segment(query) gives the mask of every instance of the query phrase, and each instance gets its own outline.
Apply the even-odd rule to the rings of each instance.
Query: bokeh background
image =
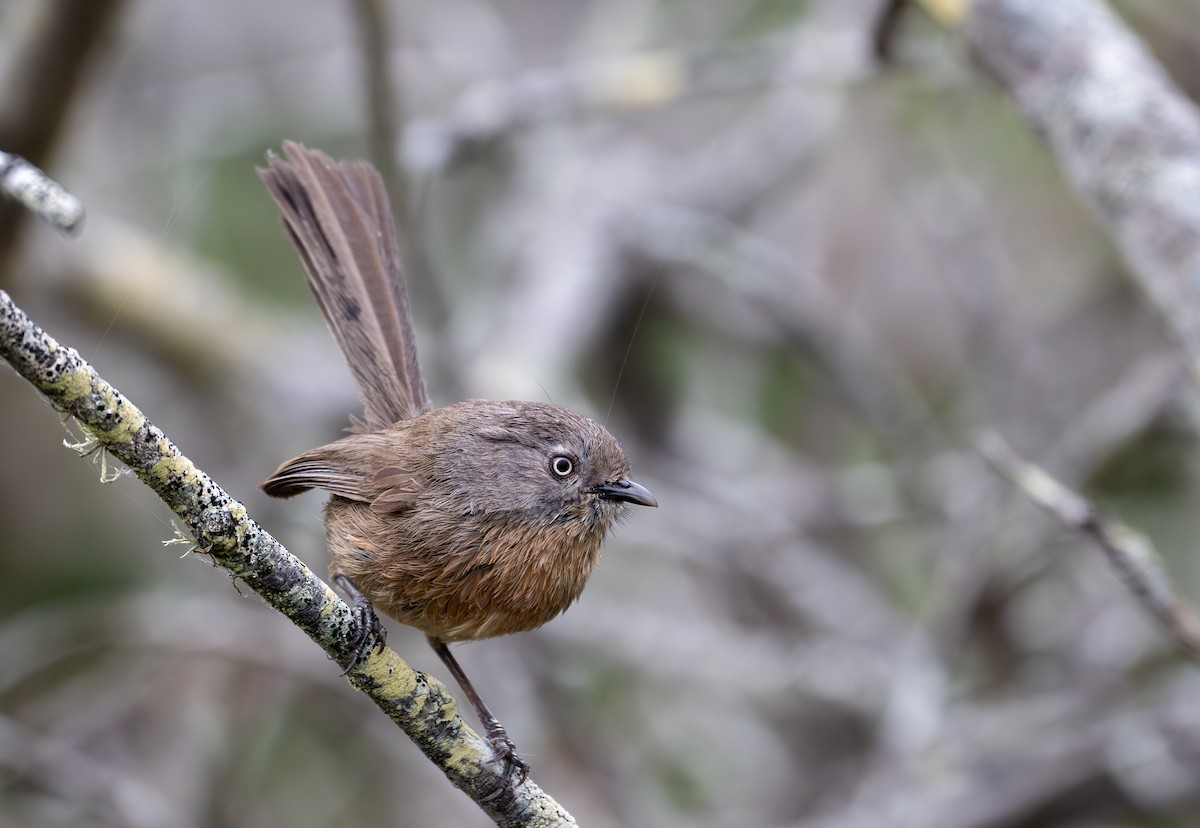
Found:
[[[0,7],[0,148],[36,159],[88,205],[88,226],[74,241],[9,210],[0,223],[0,286],[61,341],[73,345],[294,552],[323,572],[320,496],[271,503],[255,487],[283,458],[336,437],[360,405],[253,168],[286,137],[379,164],[389,176],[410,272],[422,355],[437,404],[470,396],[555,400],[606,421],[663,507],[637,512],[615,533],[583,598],[561,618],[533,633],[458,647],[459,656],[548,791],[585,825],[1007,828],[1193,826],[1200,802],[1200,673],[1147,618],[1095,549],[1038,512],[986,467],[974,449],[977,432],[989,428],[1152,539],[1180,593],[1200,597],[1198,410],[1182,357],[1108,241],[1022,118],[955,36],[914,7],[904,11],[879,57],[880,0],[702,0],[207,3],[11,0]],[[0,371],[0,825],[159,826],[485,825],[487,821],[306,638],[182,543],[170,512],[99,453],[83,459],[63,446],[80,436],[6,368]],[[1189,95],[1200,91],[1200,8],[1186,0],[1127,0],[1113,5]],[[420,633],[395,627],[389,643],[418,667],[443,675]]]

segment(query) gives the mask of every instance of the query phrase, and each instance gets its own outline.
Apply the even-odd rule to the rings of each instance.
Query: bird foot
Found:
[[[503,762],[504,768],[504,775],[506,780],[515,770],[518,774],[517,783],[518,787],[526,782],[530,769],[529,763],[516,753],[515,745],[508,737],[503,727],[498,725],[487,728],[487,738],[494,751],[496,760]],[[500,795],[504,789],[503,785],[484,799],[489,801]]]
[[[351,658],[343,673],[345,675],[352,671],[365,656],[370,654],[367,650],[368,642],[374,639],[374,647],[371,652],[383,649],[386,644],[386,629],[376,613],[370,600],[363,594],[344,576],[339,576],[336,581],[352,598],[351,608],[355,627],[354,637],[351,643],[353,648]]]

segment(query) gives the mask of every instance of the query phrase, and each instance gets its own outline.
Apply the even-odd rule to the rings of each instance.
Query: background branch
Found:
[[[1195,365],[1200,365],[1200,172],[1200,113],[1132,32],[1100,0],[1064,0],[1050,4],[1032,0],[974,0],[964,21],[964,33],[981,61],[1013,97],[1036,132],[1047,142],[1061,169],[1119,246],[1131,274],[1161,313]]]
[[[78,232],[84,218],[84,208],[80,201],[26,160],[0,150],[0,191],[28,210],[67,234]]]
[[[13,57],[13,73],[4,83],[6,95],[0,108],[0,147],[38,167],[47,167],[52,159],[77,91],[87,78],[87,72],[115,29],[125,5],[123,0],[66,0],[58,3],[42,4],[35,12],[31,34],[22,41],[20,52]],[[6,271],[24,217],[22,210],[12,203],[0,202],[0,275]]]
[[[1192,660],[1200,664],[1200,619],[1192,608],[1175,594],[1158,554],[1145,536],[1125,525],[1102,516],[1091,503],[1056,480],[1043,469],[1022,459],[998,434],[992,433],[980,438],[979,449],[997,471],[1031,500],[1065,525],[1088,536],[1101,550],[1123,583],[1146,610],[1175,640],[1180,649]]]

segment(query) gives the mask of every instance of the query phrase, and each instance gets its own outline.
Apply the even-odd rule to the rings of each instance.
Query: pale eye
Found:
[[[570,457],[562,455],[555,456],[551,463],[551,468],[554,474],[559,477],[566,477],[572,474],[574,470],[574,464]]]

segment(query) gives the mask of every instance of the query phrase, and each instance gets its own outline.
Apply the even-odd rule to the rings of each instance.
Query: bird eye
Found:
[[[551,464],[551,468],[554,474],[560,477],[567,477],[574,471],[574,463],[568,456],[560,455],[553,458]]]

